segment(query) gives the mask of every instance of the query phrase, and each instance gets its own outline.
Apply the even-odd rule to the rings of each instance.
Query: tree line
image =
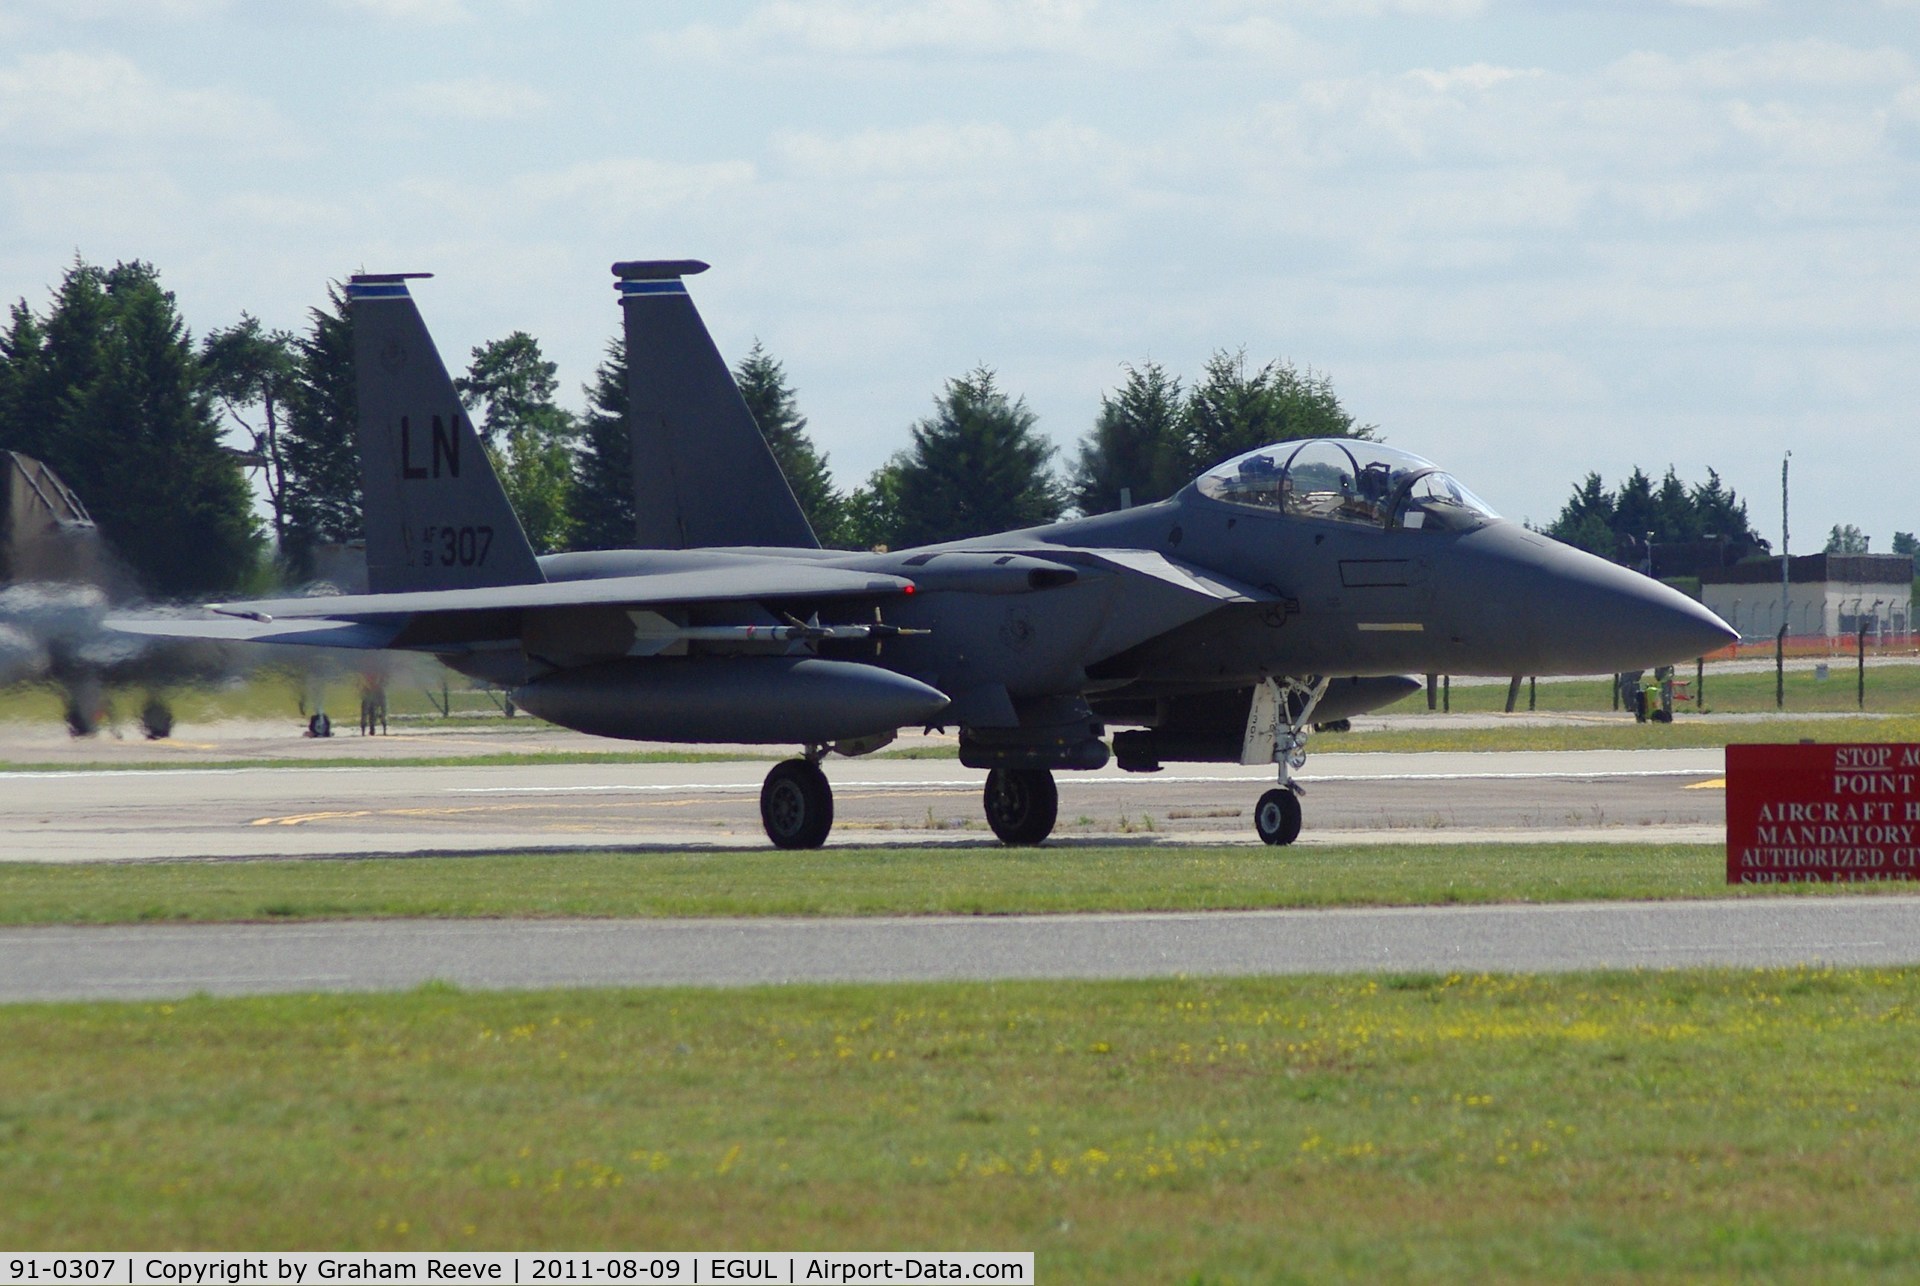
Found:
[[[1607,490],[1599,473],[1587,473],[1555,520],[1543,530],[1559,541],[1627,565],[1641,565],[1649,556],[1649,545],[1666,545],[1705,541],[1724,542],[1726,563],[1769,554],[1771,546],[1751,525],[1745,502],[1709,467],[1707,480],[1688,486],[1670,465],[1659,483],[1638,466],[1617,489]]]
[[[103,267],[75,258],[41,312],[18,300],[0,337],[0,447],[42,459],[71,485],[149,594],[165,598],[199,597],[306,577],[315,547],[361,537],[351,310],[337,284],[297,331],[271,328],[249,314],[196,342],[154,266],[137,260]],[[901,547],[1053,522],[1072,510],[1092,514],[1165,498],[1214,461],[1285,437],[1375,435],[1342,407],[1327,376],[1280,361],[1251,368],[1244,351],[1217,351],[1191,389],[1156,362],[1128,367],[1063,476],[1033,411],[984,364],[946,382],[928,414],[908,427],[908,444],[856,487],[837,489],[782,364],[758,342],[733,370],[743,396],[823,546],[843,548]],[[520,330],[475,348],[455,384],[537,553],[629,545],[634,529],[624,346],[612,338],[576,412],[560,405],[556,369],[532,335]],[[246,470],[257,470],[266,513],[257,514]],[[222,443],[232,433],[247,445],[238,451]]]

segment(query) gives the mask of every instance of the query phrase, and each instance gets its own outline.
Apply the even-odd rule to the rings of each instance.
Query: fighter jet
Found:
[[[880,749],[903,727],[957,727],[961,763],[985,771],[985,817],[1005,844],[1038,845],[1054,828],[1058,770],[1155,770],[1168,761],[1273,764],[1277,780],[1255,807],[1256,833],[1268,844],[1291,844],[1303,826],[1299,771],[1312,726],[1387,705],[1418,686],[1408,673],[1503,676],[1606,673],[1678,662],[1724,645],[1734,634],[1717,616],[1667,586],[1508,522],[1430,460],[1375,443],[1335,438],[1278,443],[1218,463],[1170,499],[1113,513],[915,549],[857,553],[821,550],[693,304],[685,281],[708,266],[692,259],[614,264],[624,314],[637,505],[636,548],[535,557],[493,473],[412,297],[407,273],[351,278],[369,576],[368,594],[214,604],[224,620],[116,622],[130,632],[433,654],[458,671],[509,688],[521,709],[579,732],[631,740],[792,744],[801,752],[770,770],[759,797],[765,833],[779,848],[818,848],[831,832],[834,802],[822,761]]]

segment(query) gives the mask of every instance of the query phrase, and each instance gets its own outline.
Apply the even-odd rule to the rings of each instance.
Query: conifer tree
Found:
[[[1060,516],[1065,501],[1047,466],[1056,449],[1034,430],[1037,418],[1022,399],[1011,399],[997,387],[993,370],[983,366],[947,383],[945,393],[935,401],[935,413],[912,427],[912,446],[895,460],[898,505],[894,544],[901,547],[944,541],[1052,522]]]
[[[795,394],[788,383],[783,365],[769,355],[757,339],[748,355],[739,362],[734,373],[741,395],[782,471],[800,507],[821,544],[830,547],[842,542],[844,518],[843,500],[834,488],[826,457],[817,451],[806,431],[807,419],[798,412]]]
[[[1187,403],[1180,474],[1189,478],[1224,459],[1277,441],[1312,437],[1350,437],[1372,440],[1377,428],[1359,423],[1342,406],[1327,375],[1294,367],[1290,362],[1275,360],[1249,375],[1244,348],[1230,353],[1222,348],[1206,363],[1204,378],[1195,385]]]
[[[1070,483],[1072,503],[1084,515],[1118,510],[1124,495],[1135,505],[1167,498],[1188,480],[1179,473],[1185,457],[1181,441],[1183,402],[1181,381],[1150,360],[1141,367],[1126,366],[1126,379],[1116,393],[1106,394],[1093,432],[1081,445]]]
[[[624,343],[618,336],[607,344],[605,357],[585,391],[589,405],[580,422],[579,448],[574,455],[571,497],[570,547],[579,551],[630,547],[635,541],[635,500],[631,440],[628,423],[628,375]]]
[[[535,338],[520,330],[506,337],[474,348],[468,374],[454,382],[469,410],[484,407],[483,417],[477,427],[507,495],[536,554],[567,548],[573,470],[572,445],[578,431],[573,416],[554,402],[556,364],[545,359]]]
[[[260,551],[248,486],[233,456],[221,447],[219,430],[186,327],[150,264],[121,263],[100,276],[108,307],[92,380],[72,392],[72,411],[62,427],[67,469],[54,466],[85,501],[105,537],[134,569],[147,591],[163,596],[200,596],[235,588],[254,569]]]
[[[286,424],[280,440],[285,470],[283,558],[302,576],[310,572],[312,547],[320,543],[344,543],[363,537],[362,488],[357,448],[357,400],[353,352],[352,316],[346,298],[337,285],[329,285],[327,307],[310,309],[308,331],[294,341],[296,372],[287,392]]]

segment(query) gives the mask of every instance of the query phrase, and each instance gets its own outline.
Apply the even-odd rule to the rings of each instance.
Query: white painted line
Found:
[[[1296,774],[1302,784],[1341,782],[1523,780],[1595,780],[1621,778],[1704,777],[1721,775],[1717,769],[1653,769],[1643,770],[1357,774]],[[442,788],[445,794],[520,794],[649,793],[685,791],[757,792],[761,787],[754,783],[687,782],[668,784],[626,783]],[[1270,780],[1266,775],[1209,776],[1153,773],[1124,775],[1064,775],[1057,779],[1060,786],[1116,785],[1147,786],[1171,783],[1256,785]],[[900,779],[888,781],[833,781],[835,790],[954,788],[974,789],[983,786],[984,776],[968,779]]]

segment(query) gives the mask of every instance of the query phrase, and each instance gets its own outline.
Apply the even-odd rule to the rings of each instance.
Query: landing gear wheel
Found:
[[[1277,788],[1265,793],[1259,800],[1255,814],[1255,824],[1260,837],[1266,844],[1280,846],[1289,845],[1296,840],[1302,830],[1303,812],[1299,797],[1291,789]]]
[[[823,845],[832,827],[833,803],[831,788],[824,773],[816,764],[800,759],[779,762],[767,775],[760,796],[760,811],[766,833],[775,846],[784,849],[813,849]]]
[[[988,774],[984,794],[985,811],[989,825],[1000,840],[1009,846],[1029,846],[1041,844],[1054,828],[1058,807],[1058,791],[1051,772],[1044,769],[994,769]]]

